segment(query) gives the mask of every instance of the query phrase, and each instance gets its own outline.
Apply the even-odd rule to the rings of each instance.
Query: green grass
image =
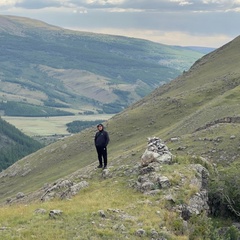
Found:
[[[143,229],[146,233],[140,239],[151,239],[153,230],[157,232],[159,237],[161,236],[167,239],[178,240],[187,240],[191,235],[191,239],[199,239],[210,236],[212,229],[212,223],[211,219],[204,216],[195,217],[189,222],[190,226],[190,231],[186,231],[183,221],[177,211],[171,210],[179,204],[187,203],[190,198],[199,190],[197,186],[191,186],[190,181],[194,178],[196,173],[190,169],[189,163],[199,163],[200,159],[187,157],[177,156],[175,165],[163,165],[160,171],[161,175],[168,176],[171,182],[171,187],[167,190],[161,190],[157,195],[145,195],[137,191],[128,184],[137,180],[137,175],[124,175],[125,170],[130,169],[135,165],[133,161],[131,165],[112,165],[109,170],[112,175],[112,177],[106,179],[102,177],[101,170],[96,169],[89,172],[83,169],[76,174],[74,181],[87,180],[90,187],[83,189],[75,196],[68,200],[54,200],[46,202],[35,201],[21,204],[17,203],[0,207],[0,218],[1,226],[0,237],[3,239],[46,239],[51,240],[56,239],[56,234],[58,239],[120,239],[139,239],[136,233],[139,229]],[[62,210],[62,215],[55,218],[49,217],[49,212],[54,209]],[[164,197],[169,194],[172,194],[176,200],[175,204],[168,202]],[[34,212],[38,209],[45,209],[47,213],[41,214]],[[99,210],[104,211],[106,217],[101,217]],[[222,223],[222,226],[231,226],[230,222]],[[177,187],[179,190],[172,190]]]
[[[94,121],[98,119],[106,120],[112,117],[112,115],[104,114],[100,114],[102,115],[83,115],[65,116],[51,117],[47,118],[43,117],[42,118],[36,117],[16,117],[2,116],[2,120],[3,119],[11,124],[15,126],[27,135],[32,137],[35,136],[46,136],[58,134],[56,135],[61,135],[70,134],[67,130],[67,124],[74,121]]]
[[[57,200],[41,203],[37,201],[29,204],[14,204],[11,206],[5,206],[0,208],[0,217],[1,227],[6,227],[7,229],[0,232],[0,237],[7,239],[55,239],[57,234],[58,239],[125,239],[127,237],[131,239],[138,239],[135,232],[142,227],[146,231],[146,235],[141,239],[149,239],[153,229],[163,236],[168,236],[168,239],[177,239],[182,240],[187,239],[187,233],[179,232],[182,224],[178,214],[170,211],[165,208],[164,191],[158,195],[154,196],[148,196],[144,195],[128,185],[128,181],[124,175],[118,178],[116,174],[120,170],[115,166],[109,171],[113,171],[113,178],[105,179],[101,178],[101,171],[97,170],[92,173],[92,177],[88,179],[89,187],[82,190],[74,197],[70,200],[65,200],[61,201]],[[170,175],[172,169],[184,171],[185,164],[177,166],[166,166],[160,171],[164,175]],[[63,214],[55,219],[51,219],[48,214],[51,209],[59,209],[63,211]],[[40,208],[46,209],[47,214],[37,214],[33,211]],[[106,218],[102,218],[99,213],[99,209],[105,212]],[[187,201],[190,195],[183,194],[184,198],[183,201]],[[190,177],[194,173],[189,171],[186,176]],[[170,229],[167,231],[163,228]],[[184,189],[183,185],[180,189]]]

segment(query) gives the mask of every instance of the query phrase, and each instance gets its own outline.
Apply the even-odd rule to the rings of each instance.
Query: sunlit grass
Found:
[[[6,230],[0,232],[0,237],[7,239],[46,239],[50,240],[57,239],[125,239],[128,235],[132,239],[138,239],[135,232],[143,227],[146,232],[146,237],[142,239],[148,239],[153,229],[159,232],[165,232],[163,227],[169,226],[172,221],[178,218],[176,214],[169,213],[164,207],[164,202],[160,196],[146,196],[127,186],[125,178],[109,179],[102,180],[100,177],[97,182],[95,177],[94,181],[91,181],[89,187],[83,190],[77,195],[70,200],[65,200],[61,201],[57,200],[42,203],[38,202],[26,205],[22,204],[2,207],[0,209],[0,217],[1,227],[6,227]],[[58,209],[63,211],[62,215],[58,216],[54,219],[50,218],[48,212],[54,209]],[[38,214],[34,211],[40,208],[47,210],[45,214]],[[103,210],[106,216],[104,218],[100,216],[99,210]],[[174,235],[174,231],[168,234],[169,236]],[[174,239],[184,239],[181,236]]]

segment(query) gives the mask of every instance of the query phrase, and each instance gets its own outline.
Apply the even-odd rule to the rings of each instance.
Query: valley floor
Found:
[[[66,124],[71,122],[74,121],[80,120],[81,121],[89,121],[100,120],[104,121],[107,120],[113,116],[110,114],[100,114],[98,115],[78,115],[70,116],[48,117],[18,117],[2,116],[2,120],[3,119],[16,127],[20,130],[27,135],[31,137],[36,136],[48,136],[58,134],[56,135],[64,134],[62,135],[68,134]]]

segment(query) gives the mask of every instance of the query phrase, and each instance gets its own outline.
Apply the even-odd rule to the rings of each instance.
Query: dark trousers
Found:
[[[104,162],[104,166],[107,166],[107,148],[105,147],[100,146],[96,146],[97,153],[98,155],[99,165],[103,166],[102,165],[102,159]]]

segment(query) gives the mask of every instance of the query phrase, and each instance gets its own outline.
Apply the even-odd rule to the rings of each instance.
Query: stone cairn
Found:
[[[156,137],[151,137],[153,138],[148,138],[148,143],[147,148],[143,154],[141,158],[141,163],[139,167],[139,174],[137,182],[135,183],[135,187],[140,191],[145,194],[155,194],[161,190],[159,189],[168,189],[171,185],[169,179],[161,174],[160,169],[162,164],[172,164],[172,155],[168,149],[168,147],[164,144],[162,140]]]
[[[142,166],[147,166],[152,162],[157,162],[163,164],[171,164],[172,162],[172,155],[169,150],[168,148],[161,139],[156,137],[151,137],[153,138],[148,138],[148,144],[147,148],[141,158],[141,162]]]

